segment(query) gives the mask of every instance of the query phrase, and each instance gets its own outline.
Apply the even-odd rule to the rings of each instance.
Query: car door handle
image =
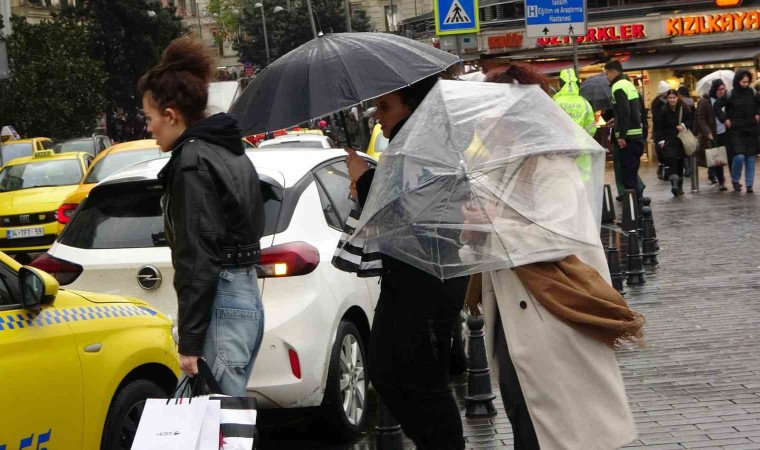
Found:
[[[99,352],[102,348],[102,344],[100,343],[97,343],[88,345],[84,348],[84,352],[91,353],[95,353]]]

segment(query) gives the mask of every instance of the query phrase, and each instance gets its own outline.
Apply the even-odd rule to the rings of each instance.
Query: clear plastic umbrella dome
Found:
[[[538,87],[476,82],[439,81],[391,143],[381,158],[357,228],[351,238],[357,245],[370,244],[385,254],[417,267],[442,279],[513,267],[533,262],[557,260],[592,246],[599,246],[605,151]]]
[[[701,95],[708,94],[714,80],[719,79],[723,81],[727,89],[727,93],[731,91],[733,87],[733,80],[735,75],[735,71],[723,69],[713,72],[698,80],[696,84],[696,90]]]

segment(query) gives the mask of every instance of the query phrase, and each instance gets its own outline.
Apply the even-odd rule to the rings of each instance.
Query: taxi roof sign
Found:
[[[55,151],[51,149],[48,149],[44,150],[35,151],[33,157],[35,158],[40,158],[51,157],[55,156]]]

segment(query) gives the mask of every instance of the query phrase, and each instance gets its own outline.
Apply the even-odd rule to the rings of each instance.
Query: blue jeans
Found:
[[[225,395],[240,397],[247,397],[246,388],[258,352],[260,348],[264,332],[264,310],[258,286],[255,266],[222,268],[220,274],[210,322],[204,343],[203,356]]]
[[[733,182],[738,183],[741,177],[742,167],[744,166],[746,170],[745,177],[745,183],[747,187],[752,187],[754,181],[756,156],[747,156],[743,154],[734,155],[731,173]]]

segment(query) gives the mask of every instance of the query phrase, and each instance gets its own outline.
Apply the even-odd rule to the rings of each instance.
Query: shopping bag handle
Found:
[[[182,377],[184,378],[180,381],[175,389],[169,397],[166,402],[167,406],[171,400],[175,400],[175,402],[179,402],[179,399],[183,397],[188,390],[190,391],[190,396],[192,396],[192,390],[189,377]]]
[[[195,378],[193,388],[194,392],[199,392],[202,387],[201,383],[205,383],[205,385],[208,389],[208,394],[224,394],[219,384],[213,375],[211,370],[205,360],[199,358],[197,362],[198,369],[198,373]]]

